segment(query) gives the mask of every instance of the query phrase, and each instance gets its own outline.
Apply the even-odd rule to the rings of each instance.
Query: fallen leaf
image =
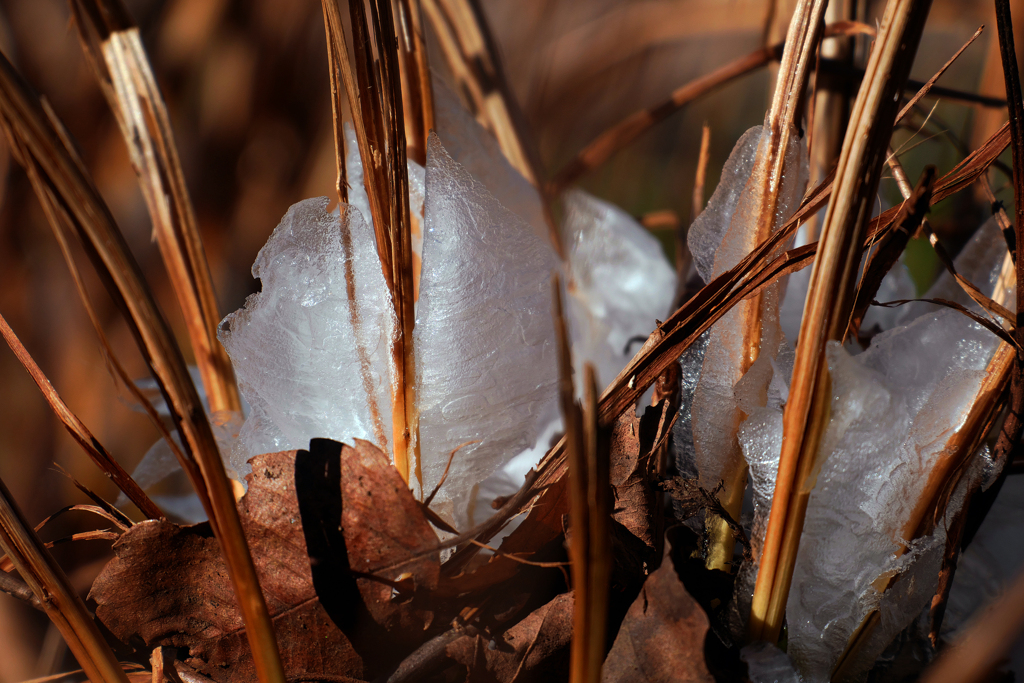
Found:
[[[492,640],[480,635],[460,637],[447,646],[447,656],[466,667],[467,679],[475,683],[488,682],[501,683],[568,680],[569,668],[569,646],[572,637],[573,597],[572,592],[561,594],[534,611],[514,626]]]
[[[707,669],[704,658],[704,644],[709,625],[708,617],[683,586],[668,555],[661,567],[650,575],[626,615],[602,669],[602,683],[648,683],[691,682],[710,683],[714,680]]]
[[[113,545],[115,556],[94,583],[90,596],[98,604],[96,615],[122,642],[137,644],[139,639],[148,647],[163,645],[189,648],[190,664],[218,681],[247,682],[256,678],[243,623],[219,545],[207,524],[180,526],[159,519],[136,524]],[[315,595],[295,492],[294,470],[295,452],[284,452],[253,457],[248,493],[239,503],[239,511],[275,629],[287,674],[316,673],[363,678],[363,663],[343,633],[335,626]]]
[[[291,451],[253,457],[248,492],[239,503],[240,517],[274,624],[287,676],[366,679],[430,635],[423,630],[432,618],[411,598],[437,584],[439,558],[435,552],[403,565],[402,560],[439,542],[409,491],[384,454],[367,442],[356,441],[354,447],[314,438],[308,451]],[[189,663],[218,681],[237,682],[256,680],[243,624],[219,546],[207,524],[183,527],[162,520],[137,523],[114,544],[115,557],[95,581],[90,597],[98,603],[97,616],[115,636],[127,643],[189,647]]]
[[[440,551],[422,553],[440,543],[414,496],[384,453],[367,441],[355,440],[353,447],[324,439],[312,439],[309,451],[298,451],[295,467],[300,513],[312,569],[313,584],[323,606],[365,659],[369,656],[380,666],[388,666],[426,638],[425,629],[431,625],[434,616],[413,599],[437,587],[440,570]]]
[[[633,410],[624,412],[614,424],[611,436],[611,466],[610,479],[614,495],[613,518],[647,547],[653,556],[645,559],[654,560],[660,553],[660,513],[659,494],[653,484],[656,463],[654,453],[656,447],[668,429],[669,415],[665,413],[666,402],[646,409],[642,418],[637,418]]]

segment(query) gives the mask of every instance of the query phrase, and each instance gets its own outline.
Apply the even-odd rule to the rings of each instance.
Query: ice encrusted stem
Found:
[[[960,480],[967,472],[970,459],[977,451],[1002,407],[1000,400],[1008,385],[1015,352],[1009,343],[1002,342],[989,361],[963,424],[949,436],[930,468],[922,490],[899,535],[902,540],[896,551],[897,558],[909,552],[912,543],[930,535],[935,531],[935,521],[944,519],[951,492],[956,489]],[[869,644],[882,619],[880,611],[876,608],[869,613],[850,637],[834,668],[834,678],[840,681],[855,677],[857,668],[864,658],[862,652]],[[1005,305],[1008,291],[1002,282],[1013,275],[1014,267],[1007,251],[995,290],[989,293],[997,304]],[[905,200],[910,200],[912,193],[899,160],[891,153],[889,163]],[[900,574],[879,577],[878,593],[883,594],[892,589]],[[961,279],[951,269],[947,275],[951,278]],[[933,245],[939,248],[932,233]],[[965,288],[965,294],[972,296],[971,291]],[[922,224],[929,233],[931,229]]]
[[[780,208],[788,212],[793,207],[779,205],[784,186],[787,174],[801,176],[802,159],[792,153],[791,145],[795,140],[795,126],[806,87],[809,63],[817,44],[826,2],[822,0],[801,0],[791,19],[774,97],[766,121],[748,186],[741,201],[747,201],[754,212],[748,228],[738,234],[725,237],[741,243],[745,255],[767,239],[788,216],[779,216]],[[718,347],[726,343],[723,333],[731,337],[738,332],[742,340],[736,357],[732,359],[732,376],[725,381],[732,386],[749,371],[760,355],[762,344],[766,342],[772,359],[778,350],[777,336],[769,331],[765,339],[765,318],[777,319],[779,285],[774,285],[738,306],[732,321],[741,329],[725,331],[721,326],[711,343]],[[718,442],[715,455],[726,460],[719,473],[723,484],[720,501],[733,519],[739,519],[746,485],[747,469],[735,436],[742,416],[735,409],[725,425],[726,439]],[[708,522],[708,568],[728,571],[731,566],[734,544],[733,532],[725,520],[714,518]]]
[[[788,401],[784,414],[784,439],[774,494],[748,625],[750,639],[773,642],[778,639],[793,572],[807,504],[814,479],[818,443],[826,425],[831,394],[829,374],[825,366],[825,345],[829,339],[841,339],[846,330],[863,240],[897,110],[898,95],[907,78],[930,5],[930,0],[889,0],[855,105],[837,171],[834,194],[826,215],[817,257],[814,265],[797,348],[797,357]]]

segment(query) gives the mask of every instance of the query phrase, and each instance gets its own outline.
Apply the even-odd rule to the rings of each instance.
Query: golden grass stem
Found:
[[[369,17],[362,2],[349,3],[353,42],[354,58],[349,58],[339,0],[322,0],[334,54],[348,97],[364,172],[364,178],[382,271],[394,304],[398,327],[391,342],[390,355],[392,378],[392,424],[394,464],[407,483],[413,471],[422,490],[421,466],[416,451],[418,447],[418,416],[415,393],[415,364],[413,346],[415,288],[408,190],[405,121],[400,78],[398,45],[390,0],[375,0],[369,4]]]
[[[460,91],[468,96],[470,108],[480,124],[494,134],[504,155],[511,165],[539,191],[550,241],[561,259],[565,260],[565,250],[551,205],[554,194],[544,182],[544,166],[529,134],[527,123],[509,86],[501,61],[478,0],[422,0],[424,13],[433,28],[445,60],[456,80]]]
[[[216,337],[220,320],[211,277],[194,210],[185,181],[165,103],[156,82],[139,33],[119,0],[76,0],[72,6],[85,52],[119,125],[151,217],[157,242],[184,319],[211,412],[227,411],[240,412],[241,404],[232,366],[225,350]]]
[[[336,156],[338,198],[341,204],[348,204],[348,190],[346,166],[345,136],[343,123],[344,97],[348,97],[351,103],[356,96],[355,83],[339,3],[332,0],[323,0],[322,5],[327,43],[328,63],[332,96],[332,117]],[[363,340],[363,327],[357,306],[350,306],[348,309],[351,327],[355,332],[355,342],[359,363],[361,383],[371,417],[374,435],[378,446],[386,452],[391,451],[377,398],[370,360],[370,352]],[[346,296],[350,302],[355,300],[356,286],[352,260],[345,261]],[[343,222],[341,237],[347,253],[351,253],[351,232]],[[354,116],[357,132],[357,139],[365,141],[361,117]],[[351,108],[355,112],[355,103]]]
[[[572,359],[568,334],[562,306],[560,278],[553,279],[554,314],[559,370],[559,398],[565,425],[565,445],[569,465],[570,533],[569,549],[574,596],[573,635],[570,653],[570,682],[575,683],[598,683],[601,679],[601,670],[604,654],[608,607],[611,553],[610,542],[611,497],[609,452],[598,422],[598,394],[596,372],[590,363],[584,365],[584,406],[576,401],[572,375]]]
[[[570,683],[587,683],[591,680],[588,674],[588,646],[590,589],[588,560],[590,537],[587,472],[587,448],[582,412],[576,400],[572,376],[573,368],[570,343],[562,306],[560,277],[553,278],[554,315],[559,371],[558,378],[559,400],[565,428],[564,442],[568,461],[570,538],[568,544],[574,595],[573,634],[570,656]]]
[[[786,159],[792,137],[796,134],[795,123],[803,105],[810,65],[818,43],[818,33],[826,3],[822,0],[802,0],[796,7],[790,22],[771,107],[766,118],[762,140],[747,189],[757,200],[757,215],[751,217],[754,230],[745,235],[738,235],[748,252],[769,238],[776,227],[778,203],[785,175],[797,172],[786,166]],[[747,466],[735,436],[742,416],[736,410],[725,429],[730,433],[729,452],[719,454],[724,463],[720,473],[723,486],[718,499],[733,520],[740,517],[747,480]],[[732,368],[734,382],[739,380],[750,368],[760,355],[764,317],[770,314],[765,308],[769,299],[779,300],[777,294],[766,299],[762,291],[738,305],[739,317],[736,323],[742,336],[741,355]],[[724,519],[715,516],[707,522],[707,568],[731,572],[735,539],[732,529]]]
[[[584,367],[583,433],[586,453],[587,501],[589,527],[587,557],[587,608],[586,664],[589,683],[598,683],[601,679],[602,664],[604,660],[612,557],[611,534],[612,495],[610,480],[610,456],[608,440],[598,421],[598,388],[596,370],[588,362]]]
[[[479,108],[477,115],[498,140],[499,146],[514,168],[536,186],[540,180],[537,167],[525,142],[517,111],[486,25],[480,13],[480,9],[473,0],[424,0],[425,9],[436,2],[437,9],[428,11],[428,17],[434,22],[441,20],[446,23],[454,40],[445,44],[455,49],[450,55],[446,49],[446,62],[462,62],[454,71],[462,86],[466,86]]]
[[[838,159],[849,114],[850,90],[853,86],[835,74],[825,72],[815,67],[813,91],[808,118],[808,147],[810,159],[810,183],[815,186],[832,168]],[[818,67],[823,58],[846,67],[853,68],[853,46],[854,40],[852,36],[836,36],[821,41],[818,56]],[[827,4],[824,20],[829,24],[853,19],[853,0],[835,0]],[[807,242],[817,241],[819,217],[807,222],[804,227]]]
[[[63,637],[72,653],[92,683],[110,683],[116,681],[127,683],[128,679],[109,646],[103,638],[81,599],[64,573],[27,522],[4,483],[0,480],[0,545],[43,606],[48,616]]]
[[[405,117],[405,129],[408,157],[422,166],[426,165],[426,146],[429,133],[434,127],[434,107],[430,73],[424,39],[420,3],[416,0],[398,0],[395,4],[398,15],[400,68]]]
[[[5,57],[0,56],[0,108],[2,123],[18,161],[27,168],[35,190],[45,205],[51,196],[60,200],[68,225],[72,226],[112,299],[120,309],[165,398],[175,424],[182,437],[184,459],[180,463],[195,488],[220,543],[242,613],[259,678],[263,682],[281,683],[284,677],[271,622],[235,506],[235,499],[207,417],[174,337],[110,213],[79,161],[69,150],[57,124],[50,120],[37,97],[32,93]],[[64,230],[61,220],[50,220],[55,231]]]
[[[587,145],[559,171],[549,184],[550,192],[555,195],[563,191],[580,178],[583,174],[607,161],[611,156],[631,143],[642,133],[690,103],[745,75],[753,72],[779,58],[783,54],[784,44],[778,43],[752,52],[689,82],[676,89],[664,100],[654,105],[633,113],[603,132]],[[853,35],[874,33],[871,28],[856,22],[843,22],[825,28],[825,35]]]
[[[1016,288],[1015,317],[1017,321],[1024,320],[1024,262],[1019,253],[1024,241],[1024,98],[1022,94],[1009,3],[1005,0],[996,0],[995,4],[1000,53],[1004,75],[1004,81],[1009,113],[1009,126],[1013,159],[1012,172],[1015,219],[1013,223],[1015,227],[1014,242],[1015,246]],[[994,458],[1005,467],[1011,452],[1018,447],[1024,426],[1024,357],[1019,351],[1012,369],[1010,406],[993,454]],[[1024,325],[1015,325],[1014,336],[1020,348],[1024,339]]]
[[[710,126],[706,121],[702,127],[701,143],[695,173],[694,186],[692,191],[690,216],[688,224],[684,225],[682,221],[677,221],[675,236],[675,260],[677,280],[677,284],[673,302],[673,309],[678,308],[685,300],[689,292],[688,286],[688,279],[692,266],[693,258],[687,244],[687,235],[689,227],[694,223],[704,208],[707,165],[710,159]]]
[[[336,176],[336,190],[340,204],[348,204],[348,195],[347,172],[343,115],[344,111],[342,65],[347,59],[347,47],[342,28],[339,32],[337,20],[331,17],[328,9],[329,1],[324,1],[322,5],[326,37],[329,75],[331,88],[332,126],[335,144]]]
[[[922,683],[978,683],[989,680],[996,666],[1008,653],[1024,627],[1024,574],[1022,574],[982,612],[975,616],[967,630],[951,646],[944,650],[933,664],[926,670],[920,679]]]
[[[106,476],[111,479],[133,504],[149,519],[164,518],[163,513],[131,477],[92,434],[85,425],[67,406],[2,315],[0,315],[0,332],[18,360],[33,379],[53,411],[69,433]]]
[[[830,381],[824,358],[826,341],[843,338],[849,319],[860,256],[888,143],[897,114],[896,99],[906,81],[930,5],[930,0],[889,0],[867,67],[865,79],[853,108],[836,175],[835,188],[826,216],[811,279],[797,346],[797,354],[789,396],[784,412],[784,437],[776,484],[748,624],[749,639],[776,642],[781,628],[810,492],[814,485],[819,441],[826,425],[831,397]]]

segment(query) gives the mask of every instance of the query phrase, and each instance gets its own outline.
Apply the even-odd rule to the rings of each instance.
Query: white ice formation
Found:
[[[853,667],[865,673],[891,639],[917,616],[934,593],[945,537],[942,525],[931,535],[910,543],[906,553],[902,552],[911,515],[938,458],[945,453],[947,440],[961,427],[976,396],[998,339],[990,332],[955,311],[947,310],[920,317],[909,325],[878,336],[866,352],[852,358],[833,341],[828,356],[834,396],[831,419],[820,448],[821,470],[809,502],[787,610],[791,656],[809,681],[827,680],[847,642],[871,611],[879,610],[880,622]],[[902,573],[884,594],[878,591],[879,580]]]
[[[561,268],[568,285],[567,306],[578,368],[585,360],[596,364],[603,382],[611,381],[629,358],[624,347],[631,337],[647,335],[667,312],[675,286],[675,276],[657,242],[623,211],[579,191],[567,196],[567,233],[572,237],[568,266],[561,265],[550,243],[537,191],[507,163],[497,146],[443,87],[437,88],[438,131],[451,137],[430,137],[426,171],[410,163],[410,210],[423,217],[423,242],[413,246],[423,259],[414,339],[423,490],[429,492],[438,482],[452,451],[462,445],[434,505],[459,527],[473,520],[472,508],[484,509],[473,490],[519,488],[523,474],[542,455],[559,425],[550,276]],[[305,447],[311,437],[366,438],[387,448],[391,439],[388,342],[396,324],[376,253],[357,148],[349,129],[350,204],[333,215],[326,213],[327,199],[306,200],[292,207],[259,256],[253,270],[263,288],[223,322],[221,337],[231,357],[244,396],[252,406],[235,448],[243,458],[273,450]],[[515,466],[490,477],[518,454]]]
[[[420,447],[425,491],[430,491],[440,480],[451,451],[471,441],[455,457],[442,495],[461,509],[472,488],[519,452],[532,446],[554,408],[557,378],[550,278],[558,264],[553,250],[447,154],[436,136],[431,137],[428,150],[426,209],[422,273],[414,339],[418,379],[417,398],[420,414]]]
[[[968,415],[999,339],[957,311],[917,305],[870,312],[865,324],[885,329],[865,352],[853,357],[834,342],[827,351],[833,394],[830,422],[820,446],[820,471],[811,495],[787,609],[788,652],[805,681],[828,681],[848,640],[873,611],[877,621],[848,670],[863,676],[887,644],[918,615],[933,594],[944,541],[943,523],[927,537],[908,543],[908,526],[932,468]],[[751,535],[756,557],[770,508],[783,433],[782,416],[793,358],[778,323],[778,291],[766,293],[758,360],[744,369],[740,307],[710,329],[702,359],[699,344],[683,359],[684,399],[675,433],[678,456],[693,458],[704,486],[714,488],[738,446],[749,466],[754,510]],[[722,180],[700,221],[691,230],[689,242],[699,274],[707,281],[733,266],[750,250],[751,187],[757,179],[757,149],[762,133],[756,128],[740,138],[722,173]],[[995,226],[986,225],[957,258],[957,269],[987,292],[1005,300],[1007,289],[997,281],[1006,250]],[[879,299],[911,298],[911,283],[899,265],[879,291]],[[737,578],[736,613],[746,617],[757,565],[747,565]],[[927,295],[950,299],[975,307],[952,279],[945,275]],[[983,475],[977,463],[950,502],[947,515],[957,511],[966,485]],[[800,192],[791,189],[792,196],[780,204],[779,221],[795,208]],[[699,363],[699,380],[692,384]],[[692,385],[692,401],[685,400]]]
[[[834,341],[827,350],[833,395],[830,421],[819,450],[820,471],[811,494],[787,608],[789,653],[806,681],[827,681],[850,637],[873,611],[879,615],[866,643],[847,670],[863,677],[893,637],[914,620],[933,595],[945,537],[942,521],[933,534],[909,543],[906,537],[914,506],[946,444],[962,425],[974,402],[988,363],[999,343],[998,337],[954,310],[933,308],[908,324],[876,336],[867,351],[852,357]],[[782,440],[782,409],[769,407],[751,415],[740,430],[740,440],[754,483],[756,540],[770,503]],[[958,270],[973,277],[1001,268],[1005,247],[984,254],[968,246],[957,259]],[[950,502],[946,515],[954,514],[961,501],[966,479]],[[737,601],[749,600],[753,571],[739,581],[746,592]],[[981,476],[980,464],[973,465],[970,482]],[[962,293],[949,292],[946,297],[959,299]]]
[[[597,371],[600,388],[612,381],[643,342],[628,348],[632,339],[645,338],[653,330],[655,319],[664,319],[672,303],[676,280],[675,270],[667,263],[660,243],[630,216],[619,208],[579,190],[571,190],[565,194],[566,213],[564,231],[568,241],[568,263],[571,276],[568,307],[577,377],[581,377],[583,362],[591,362]]]
[[[391,438],[390,387],[387,347],[395,326],[393,307],[376,254],[374,233],[359,211],[344,206],[341,215],[327,213],[328,198],[308,199],[291,207],[255,260],[253,276],[261,281],[262,290],[248,298],[244,307],[224,319],[218,333],[238,374],[240,390],[252,408],[239,434],[239,446],[247,456],[307,446],[311,435],[343,440],[366,439],[386,449]]]
[[[727,508],[740,502],[735,496],[742,496],[741,476],[743,460],[736,434],[744,415],[753,416],[770,401],[769,386],[784,387],[789,378],[779,361],[789,353],[779,322],[779,305],[785,283],[776,283],[765,289],[760,300],[746,300],[737,305],[711,328],[691,402],[680,407],[691,419],[693,457],[703,487],[713,490],[724,480],[727,492],[736,491],[732,501],[722,500]],[[724,166],[720,181],[707,207],[689,231],[688,242],[698,273],[707,282],[733,267],[757,246],[760,210],[764,195],[767,152],[771,137],[761,125],[748,130],[737,143]],[[770,230],[777,230],[796,209],[806,186],[808,170],[806,146],[794,136],[785,154],[785,172]],[[760,322],[760,338],[757,343],[756,359],[752,364],[745,340],[748,317],[756,315]],[[681,440],[677,448],[686,449],[689,444]]]

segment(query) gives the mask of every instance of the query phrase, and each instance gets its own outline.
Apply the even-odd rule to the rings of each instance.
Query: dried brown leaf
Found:
[[[661,405],[649,407],[642,418],[637,418],[633,411],[626,411],[615,423],[611,436],[611,483],[614,497],[613,518],[644,543],[650,553],[658,550],[660,506],[659,501],[660,496],[652,482],[656,464],[652,456],[660,435],[667,429],[669,417],[663,414],[663,407],[668,405],[665,401]]]
[[[607,683],[648,683],[697,681],[709,683],[714,680],[709,673],[704,660],[704,643],[709,625],[708,617],[686,590],[676,573],[671,561],[666,558],[662,566],[648,577],[640,593],[628,611],[603,667],[602,682]]]
[[[447,656],[466,667],[469,681],[491,681],[502,683],[548,680],[567,680],[569,672],[569,646],[572,636],[574,597],[571,592],[562,594],[536,610],[503,634],[491,641],[480,635],[461,637],[447,646]]]
[[[189,648],[190,662],[218,681],[250,681],[256,678],[242,620],[227,574],[221,551],[207,524],[183,527],[162,520],[137,524],[114,545],[115,556],[94,583],[90,596],[98,603],[97,616],[119,639],[129,643],[140,637],[147,646],[164,645]],[[281,649],[286,673],[310,672],[362,676],[364,666],[349,641],[332,622],[315,594],[295,493],[294,451],[255,457],[247,495],[240,501],[240,513]]]
[[[377,651],[382,643],[366,642],[384,630],[398,634],[393,644],[410,641],[400,634],[414,632],[422,637],[431,614],[416,610],[417,601],[393,600],[392,595],[436,585],[440,563],[435,553],[377,576],[360,573],[360,569],[394,563],[438,542],[407,487],[386,456],[369,442],[356,441],[354,447],[314,438],[308,451],[291,451],[254,457],[247,495],[239,502],[239,512],[280,645],[286,674],[364,677],[371,664],[384,665]],[[117,637],[129,643],[139,638],[148,646],[165,645],[190,648],[191,663],[218,681],[253,681],[253,662],[219,547],[206,524],[184,527],[161,521],[136,525],[115,544],[115,557],[95,582],[91,595],[98,604],[97,615]],[[406,651],[397,647],[386,656],[397,659]]]

